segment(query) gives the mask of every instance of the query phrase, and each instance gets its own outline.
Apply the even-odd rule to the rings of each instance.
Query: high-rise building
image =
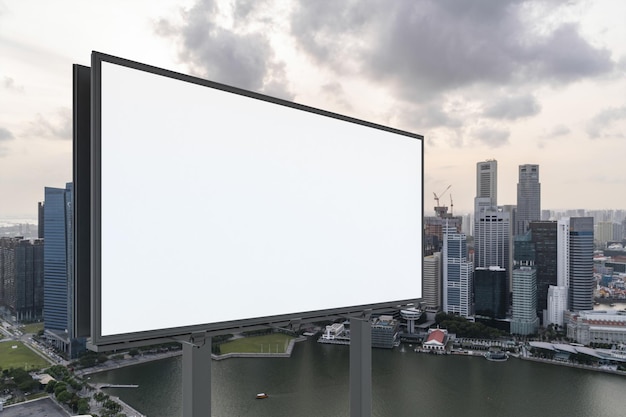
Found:
[[[613,222],[609,221],[601,221],[597,222],[594,228],[594,237],[595,241],[599,247],[605,247],[607,243],[613,241]]]
[[[623,240],[624,236],[624,227],[622,223],[613,223],[613,241],[616,242],[620,242]]]
[[[31,241],[20,237],[0,237],[0,285],[1,305],[7,308],[19,321],[40,319],[42,315],[43,301],[43,240],[37,239]]]
[[[14,295],[11,309],[16,318],[21,321],[28,320],[34,320],[42,318],[43,312],[43,279],[44,275],[43,271],[44,259],[43,255],[44,247],[44,243],[42,239],[31,240],[22,240],[16,248],[16,275]]]
[[[15,277],[16,264],[15,253],[15,249],[21,239],[20,237],[1,237],[0,240],[0,306],[7,306],[7,302],[10,297],[7,295],[8,288],[12,287]]]
[[[504,211],[501,208],[491,207],[476,214],[474,236],[474,263],[476,267],[487,268],[493,266],[497,266],[503,268],[508,271],[510,270],[510,216],[508,212]]]
[[[491,206],[497,206],[497,161],[493,159],[477,163],[476,170],[476,198],[487,198],[491,199]]]
[[[593,310],[593,291],[594,287],[593,264],[594,238],[594,229],[593,225],[594,221],[592,217],[570,217],[569,238],[570,260],[569,279],[569,309],[573,311]]]
[[[424,217],[424,255],[430,255],[435,252],[440,252],[442,247],[443,237],[443,230],[445,226],[454,227],[459,232],[461,232],[462,224],[462,217],[447,216],[449,217],[426,216],[428,217]]]
[[[477,267],[474,272],[474,279],[473,284],[475,305],[474,306],[475,314],[486,317],[502,319],[506,317],[509,304],[509,295],[508,278],[505,269],[497,266],[492,266],[487,268]]]
[[[513,270],[512,307],[511,334],[528,335],[536,333],[539,325],[539,319],[537,315],[537,296],[536,271],[533,267],[527,266],[521,266]]]
[[[550,324],[555,324],[560,326],[564,325],[563,320],[564,311],[567,311],[568,288],[564,286],[556,286],[550,285],[548,290],[547,301],[547,307],[546,314],[544,318],[544,326],[548,326]]]
[[[594,222],[593,217],[572,217],[559,220],[557,226],[557,286],[568,288],[568,301],[567,310],[574,311],[591,310],[593,306],[593,296],[594,280],[593,276]]]
[[[44,221],[45,223],[44,216],[44,203],[39,201],[38,206],[38,238],[43,240],[44,236]]]
[[[534,245],[535,259],[534,266],[536,270],[537,288],[537,314],[541,319],[543,316],[543,311],[547,309],[548,288],[552,285],[557,285],[557,221],[534,221],[530,223],[531,239]]]
[[[85,340],[73,337],[73,295],[74,291],[73,268],[73,190],[72,183],[68,183],[65,189],[45,187],[44,217],[44,234],[45,238],[44,251],[44,328],[46,337],[70,357],[74,357],[85,349]]]
[[[432,255],[424,257],[423,266],[423,302],[426,309],[432,311],[440,311],[442,307],[442,260],[441,252],[436,252]]]
[[[539,182],[539,166],[534,164],[519,165],[519,181],[517,185],[517,208],[514,234],[519,235],[524,234],[529,228],[530,221],[537,221],[541,219],[541,202],[540,194],[541,186]]]
[[[472,315],[472,287],[473,263],[468,261],[467,244],[467,240],[465,234],[457,233],[455,229],[452,228],[444,230],[442,257],[443,263],[443,310],[447,313],[452,313],[467,317]]]
[[[570,266],[570,242],[569,238],[570,220],[569,218],[563,218],[557,221],[557,286],[570,288],[570,278],[569,274]]]

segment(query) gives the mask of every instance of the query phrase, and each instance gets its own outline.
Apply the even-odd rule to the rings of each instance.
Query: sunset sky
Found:
[[[453,196],[455,213],[469,212],[473,206],[476,161],[498,159],[498,204],[515,204],[518,164],[539,163],[543,208],[626,209],[626,2],[618,0],[562,1],[475,0],[217,1],[156,1],[0,0],[0,219],[36,219],[37,202],[43,200],[44,186],[62,187],[72,179],[72,63],[90,65],[90,51],[95,50],[425,135],[424,214],[433,215],[434,196],[452,185],[442,202]]]

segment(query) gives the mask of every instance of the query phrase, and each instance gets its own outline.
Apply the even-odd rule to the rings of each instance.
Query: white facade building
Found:
[[[560,326],[564,325],[563,319],[564,311],[567,310],[568,288],[564,286],[549,286],[548,290],[547,307],[546,317],[544,319],[544,323],[546,326],[550,324],[556,324]]]
[[[344,333],[345,329],[345,327],[343,323],[333,323],[332,325],[328,325],[326,326],[324,334],[322,335],[322,339],[327,340],[333,340]]]
[[[588,310],[590,311],[566,312],[564,316],[565,323],[567,327],[567,336],[579,343],[586,345],[593,343],[611,344],[626,343],[626,312],[613,310]]]

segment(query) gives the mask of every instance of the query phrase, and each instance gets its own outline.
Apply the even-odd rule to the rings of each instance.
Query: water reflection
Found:
[[[512,359],[504,363],[490,362],[482,358],[443,356],[413,353],[408,347],[404,354],[399,350],[373,349],[373,417],[425,416],[440,417],[458,416],[471,417],[499,416],[518,417],[536,416],[605,417],[623,415],[622,398],[626,381],[625,377],[559,366]],[[261,417],[290,417],[349,416],[348,389],[349,350],[347,346],[320,345],[313,341],[298,343],[291,358],[251,359],[231,359],[213,362],[212,395],[214,417],[252,416]],[[93,375],[92,381],[140,385],[139,389],[110,389],[111,394],[118,396],[150,417],[181,416],[181,358],[173,358]],[[269,392],[268,400],[255,400],[257,392]]]

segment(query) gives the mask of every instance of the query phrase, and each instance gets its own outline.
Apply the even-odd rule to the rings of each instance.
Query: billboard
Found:
[[[423,140],[422,136],[107,55],[93,52],[91,74],[91,165],[92,345],[101,346],[277,322],[292,319],[305,319],[415,301],[421,297],[422,264]]]

